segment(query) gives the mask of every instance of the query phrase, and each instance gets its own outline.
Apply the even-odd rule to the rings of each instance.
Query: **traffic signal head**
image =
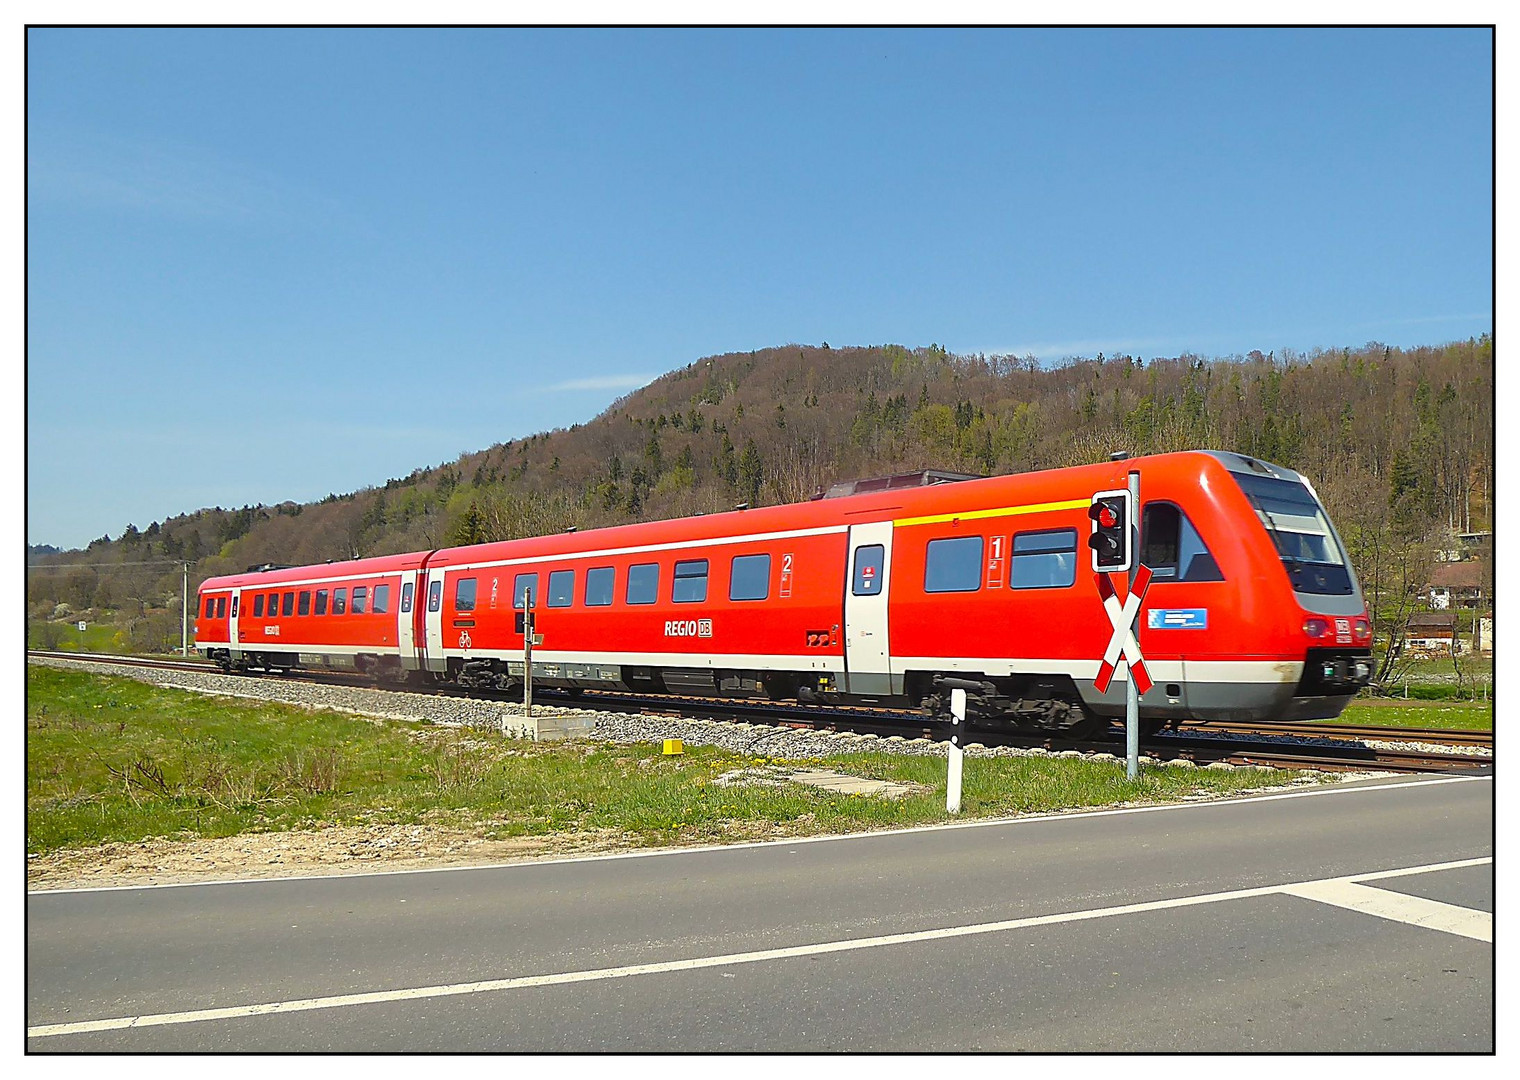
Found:
[[[1128,572],[1132,564],[1131,531],[1132,508],[1128,489],[1094,493],[1089,511],[1092,527],[1089,543],[1093,553],[1092,565],[1095,572]]]

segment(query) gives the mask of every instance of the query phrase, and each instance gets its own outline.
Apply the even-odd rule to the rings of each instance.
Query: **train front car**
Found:
[[[1155,574],[1142,619],[1141,638],[1146,656],[1181,661],[1184,713],[1200,719],[1306,720],[1336,717],[1371,677],[1371,627],[1363,596],[1342,544],[1309,481],[1291,470],[1232,453],[1209,452],[1169,457],[1188,460],[1186,468],[1141,468],[1143,504],[1141,559]]]

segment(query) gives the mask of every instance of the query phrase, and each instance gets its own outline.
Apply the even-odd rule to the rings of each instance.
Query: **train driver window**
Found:
[[[613,602],[615,579],[615,569],[611,567],[599,567],[588,570],[585,583],[584,602],[585,606],[610,606]]]
[[[675,562],[672,596],[672,601],[678,603],[701,602],[706,601],[708,578],[708,560],[679,561]]]
[[[852,595],[861,596],[879,595],[883,588],[884,544],[862,546],[856,549],[852,580]]]
[[[547,606],[553,608],[564,608],[572,606],[573,602],[574,582],[574,570],[569,570],[552,571],[548,577],[547,600]]]
[[[226,616],[226,597],[218,597],[216,601],[216,613],[215,618],[220,619]]]
[[[1150,567],[1156,582],[1195,582],[1224,580],[1216,561],[1184,512],[1174,504],[1158,502],[1145,505],[1142,521],[1141,562]]]
[[[755,600],[764,600],[768,598],[769,586],[770,554],[736,556],[732,559],[729,598],[734,601]]]
[[[209,619],[213,618],[215,601],[213,597],[207,596],[205,600],[204,618]]]
[[[333,615],[342,615],[346,613],[347,601],[347,588],[341,588],[335,590],[333,594],[332,611]]]
[[[310,614],[311,606],[311,592],[308,590],[302,590],[299,595],[298,602],[298,614],[303,616]]]
[[[295,596],[294,592],[284,592],[281,606],[282,616],[288,617],[294,614],[294,604]]]
[[[979,591],[981,585],[983,539],[980,535],[932,540],[927,544],[924,591],[930,593]]]
[[[320,589],[316,591],[315,609],[315,614],[320,616],[327,614],[328,608],[328,590],[324,589]]]
[[[442,580],[435,580],[430,583],[427,611],[432,612],[440,611],[441,603]]]
[[[351,613],[356,614],[365,614],[368,588],[362,587],[355,587],[352,594]]]
[[[514,581],[513,592],[513,608],[519,610],[524,610],[530,603],[535,609],[537,605],[537,591],[538,577],[537,573],[516,574]]]
[[[626,603],[632,605],[654,604],[657,599],[659,572],[658,564],[650,563],[634,565],[629,568],[625,598]]]
[[[258,618],[262,618],[264,613],[264,598],[263,594],[256,594],[254,600],[253,617]]]
[[[1013,538],[1010,584],[1011,588],[1042,588],[1069,587],[1075,583],[1077,532],[1073,528],[1016,534]]]
[[[414,591],[414,582],[405,582],[402,587],[401,598],[401,613],[407,613],[412,611]]]
[[[388,613],[390,584],[375,585],[372,608],[372,613],[379,614]]]
[[[456,612],[471,612],[475,610],[477,587],[477,579],[473,577],[456,579],[456,589],[454,603]]]

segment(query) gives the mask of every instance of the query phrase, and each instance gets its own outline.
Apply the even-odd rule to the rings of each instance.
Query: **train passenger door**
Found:
[[[419,666],[414,633],[416,596],[418,572],[409,570],[402,573],[400,583],[400,595],[397,614],[397,635],[398,649],[403,669],[412,670]]]
[[[852,525],[849,530],[849,574],[845,594],[845,654],[847,689],[848,693],[882,696],[892,693],[888,615],[890,561],[892,548],[892,521]]]
[[[446,665],[443,648],[442,624],[443,620],[442,611],[444,572],[440,569],[426,573],[426,606],[424,614],[425,634],[425,663],[428,670],[442,672],[446,670]]]
[[[235,656],[240,647],[239,636],[239,623],[241,602],[240,597],[241,592],[240,588],[235,588],[231,591],[229,618],[229,647]]]

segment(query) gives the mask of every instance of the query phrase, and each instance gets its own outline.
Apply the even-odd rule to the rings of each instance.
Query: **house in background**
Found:
[[[1459,562],[1439,562],[1431,570],[1425,593],[1427,601],[1432,609],[1442,611],[1455,607],[1472,608],[1486,607],[1486,561],[1481,559],[1472,559]]]
[[[1408,650],[1421,652],[1451,654],[1456,636],[1456,613],[1438,612],[1417,612],[1411,617],[1406,632],[1404,644]]]
[[[1472,632],[1468,631],[1468,620],[1454,612],[1418,612],[1411,617],[1405,633],[1404,648],[1414,653],[1434,655],[1450,655],[1454,648],[1457,655],[1491,655],[1493,651],[1493,619],[1489,617],[1475,617],[1472,622]]]

